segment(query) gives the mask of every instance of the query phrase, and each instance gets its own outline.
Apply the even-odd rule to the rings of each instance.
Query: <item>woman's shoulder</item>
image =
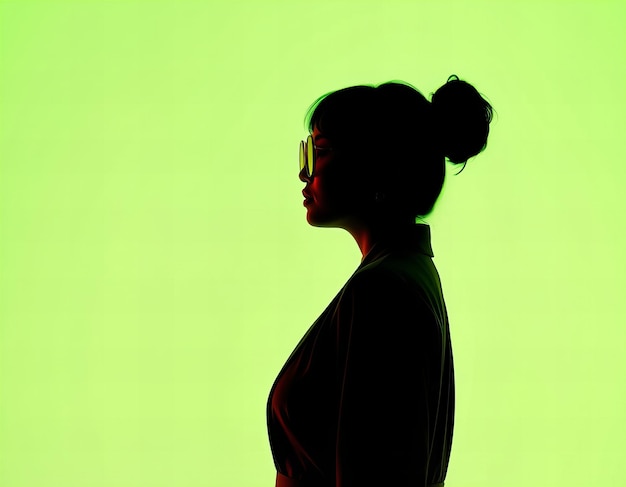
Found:
[[[400,283],[404,281],[404,272],[401,265],[391,256],[384,256],[358,269],[351,278],[351,282],[356,285],[364,285],[370,283]]]

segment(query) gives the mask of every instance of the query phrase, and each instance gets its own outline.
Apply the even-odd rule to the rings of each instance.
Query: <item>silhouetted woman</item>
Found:
[[[454,75],[433,94],[431,103],[413,87],[403,82],[391,82],[376,86],[354,86],[324,95],[313,104],[307,114],[310,136],[301,145],[300,179],[307,184],[303,191],[308,222],[315,227],[342,227],[353,235],[363,255],[361,264],[296,347],[278,375],[269,396],[267,414],[269,438],[277,474],[277,487],[397,487],[443,485],[451,451],[454,411],[453,360],[446,307],[437,270],[433,263],[429,226],[415,221],[431,212],[443,186],[446,158],[458,165],[485,149],[493,109],[474,88]],[[300,292],[307,293],[306,279]]]

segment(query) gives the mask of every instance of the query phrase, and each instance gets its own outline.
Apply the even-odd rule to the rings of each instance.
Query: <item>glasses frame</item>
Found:
[[[309,135],[305,142],[304,140],[300,142],[299,162],[299,168],[301,172],[306,166],[306,173],[308,177],[312,177],[314,173],[316,157],[316,150],[327,150],[331,151],[334,149],[330,147],[319,147],[314,144],[314,140],[312,135]]]

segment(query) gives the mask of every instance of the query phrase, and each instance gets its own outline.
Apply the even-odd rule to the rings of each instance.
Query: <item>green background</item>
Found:
[[[361,256],[354,239],[344,230],[312,228],[306,222],[298,176],[297,145],[307,135],[302,122],[306,109],[321,93],[351,85],[403,79],[429,97],[453,73],[475,85],[497,109],[487,150],[473,160],[457,178],[450,169],[443,195],[428,221],[448,307],[456,361],[457,403],[455,436],[446,487],[626,485],[626,370],[625,145],[626,3],[622,1],[549,2],[349,1],[19,1],[0,1],[0,487],[258,487],[275,485],[265,421],[266,400],[274,379],[297,342],[359,264]]]

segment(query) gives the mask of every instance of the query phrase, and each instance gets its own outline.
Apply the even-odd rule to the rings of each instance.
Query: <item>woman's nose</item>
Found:
[[[299,178],[302,182],[309,183],[311,182],[311,178],[307,175],[306,167],[299,172]]]

